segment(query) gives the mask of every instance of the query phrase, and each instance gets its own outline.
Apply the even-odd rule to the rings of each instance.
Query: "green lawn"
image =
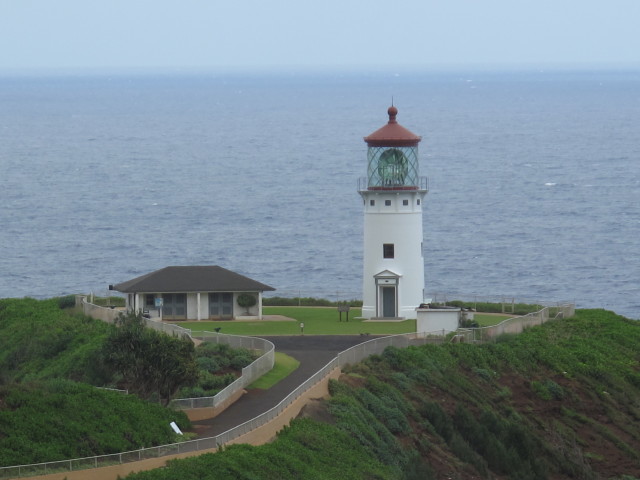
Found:
[[[354,319],[361,314],[361,310],[353,307],[349,313],[349,322],[346,322],[346,314],[342,314],[343,321],[339,322],[339,313],[335,307],[264,307],[263,315],[282,315],[293,319],[296,321],[216,321],[180,322],[180,326],[191,329],[196,335],[200,331],[212,331],[216,328],[221,327],[220,333],[255,336],[284,335],[301,335],[300,323],[304,323],[304,335],[356,335],[365,333],[374,334],[395,334],[416,332],[416,320],[409,320],[398,322],[366,322]]]
[[[474,316],[474,320],[478,322],[481,327],[490,326],[496,325],[510,318],[517,316],[518,315],[507,315],[507,316],[499,314],[488,314],[482,313],[483,314],[475,313]]]
[[[270,388],[281,380],[287,377],[287,376],[298,368],[300,362],[294,358],[280,352],[275,352],[275,361],[273,369],[265,374],[246,388],[252,389],[256,388],[265,390]]]
[[[375,335],[386,335],[416,332],[416,320],[409,320],[394,322],[367,322],[355,318],[361,315],[361,310],[353,307],[349,313],[349,319],[347,323],[345,313],[341,314],[343,321],[339,321],[339,313],[335,307],[264,307],[263,311],[264,315],[283,315],[296,321],[218,321],[180,322],[179,325],[192,330],[196,336],[203,331],[213,332],[215,328],[220,328],[220,333],[253,336],[286,335],[301,335],[300,323],[304,323],[304,335],[355,335],[367,333]],[[498,315],[476,313],[475,318],[481,326],[494,325],[509,317]]]

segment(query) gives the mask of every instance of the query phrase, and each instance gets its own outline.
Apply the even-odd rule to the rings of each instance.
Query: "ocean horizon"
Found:
[[[274,295],[297,295],[344,299],[361,298],[363,209],[356,181],[366,173],[366,146],[362,138],[386,123],[390,102],[398,108],[398,122],[423,138],[420,147],[420,175],[429,177],[430,190],[424,202],[424,254],[427,295],[500,297],[539,301],[574,301],[578,308],[605,308],[634,319],[640,317],[640,137],[640,70],[421,72],[322,74],[162,74],[0,75],[0,298],[29,296],[39,298],[79,293],[105,295],[109,286],[169,265],[219,265],[275,287]]]

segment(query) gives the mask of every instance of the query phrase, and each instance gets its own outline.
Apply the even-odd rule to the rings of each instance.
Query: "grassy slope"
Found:
[[[115,453],[147,446],[170,443],[176,439],[168,423],[174,420],[186,429],[189,424],[183,412],[173,412],[143,401],[132,395],[127,396],[95,388],[72,380],[101,385],[106,373],[100,367],[100,350],[110,327],[103,322],[62,310],[58,306],[58,299],[41,300],[27,299],[0,299],[0,465],[4,466],[82,457],[96,454]]]
[[[307,433],[301,437],[283,435],[272,444],[261,447],[242,447],[206,457],[207,466],[227,471],[226,465],[237,466],[236,476],[219,474],[219,470],[201,470],[198,477],[186,476],[192,465],[204,465],[202,458],[177,462],[167,469],[129,477],[133,479],[224,478],[286,478],[292,470],[290,455],[301,455],[314,445],[321,445],[347,432],[360,446],[353,449],[353,457],[368,456],[378,467],[377,477],[369,470],[370,478],[459,478],[566,479],[640,478],[640,324],[601,310],[587,310],[568,320],[552,322],[490,345],[445,345],[390,349],[355,366],[331,386],[333,397],[313,415],[318,419],[329,420],[329,426],[305,420],[304,429]],[[320,468],[301,478],[338,478],[328,469]],[[248,467],[253,459],[276,470]],[[291,449],[284,453],[280,446],[285,444]]]
[[[184,412],[173,412],[158,405],[141,401],[136,396],[98,389],[85,384],[62,380],[50,380],[42,382],[23,384],[16,384],[0,387],[0,465],[7,466],[61,460],[128,451],[147,446],[172,443],[178,440],[169,425],[173,420],[183,428],[188,428],[189,423]]]
[[[360,405],[375,413],[403,445],[411,445],[440,476],[452,471],[481,477],[501,475],[516,479],[533,478],[577,478],[620,477],[626,473],[640,478],[640,324],[601,310],[579,311],[575,318],[550,323],[490,345],[453,345],[387,350],[384,355],[372,358],[354,368],[355,376],[338,385],[333,402],[355,397]]]
[[[58,308],[58,299],[51,299],[42,301],[26,298],[24,299],[0,299],[0,370],[3,382],[53,378],[63,377],[95,384],[103,380],[97,356],[110,326],[102,322]]]
[[[205,454],[195,458],[171,461],[167,468],[132,474],[125,478],[132,480],[255,480],[261,479],[284,480],[304,480],[335,479],[346,480],[377,479],[381,480],[397,478],[397,472],[371,457],[368,451],[348,434],[332,426],[305,419],[296,421],[293,425],[280,433],[277,441],[258,447],[246,445],[233,445],[216,454]]]

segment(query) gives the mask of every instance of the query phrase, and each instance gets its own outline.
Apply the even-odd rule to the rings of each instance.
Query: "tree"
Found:
[[[241,293],[243,294],[238,295],[237,300],[238,305],[246,309],[246,314],[249,315],[249,308],[250,308],[256,305],[257,301],[254,295],[246,293]]]
[[[121,314],[105,343],[104,352],[105,363],[112,372],[120,377],[119,385],[145,399],[157,395],[162,404],[167,405],[173,396],[181,387],[193,385],[197,381],[198,373],[193,342],[186,336],[181,337],[171,336],[146,327],[142,315],[131,313]]]

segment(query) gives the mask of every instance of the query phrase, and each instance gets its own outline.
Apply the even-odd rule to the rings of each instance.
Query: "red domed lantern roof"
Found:
[[[416,135],[396,122],[396,118],[398,110],[393,104],[388,110],[389,120],[387,124],[366,137],[364,137],[364,141],[370,146],[379,147],[383,147],[387,146],[392,147],[415,146],[421,141],[421,137]]]

